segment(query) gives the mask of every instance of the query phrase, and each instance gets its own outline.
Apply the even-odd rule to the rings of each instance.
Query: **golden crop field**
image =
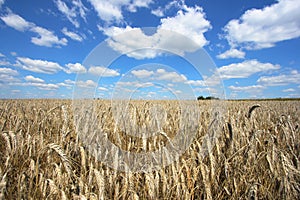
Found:
[[[212,115],[212,101],[199,101],[199,120],[191,118],[181,118],[198,127],[190,145],[180,157],[169,165],[149,172],[140,170],[132,172],[114,169],[121,166],[126,170],[126,164],[119,162],[119,154],[116,153],[110,167],[95,157],[80,137],[81,129],[74,128],[74,119],[79,123],[90,116],[86,113],[72,110],[72,100],[0,100],[0,199],[300,199],[300,101],[224,101],[226,108],[222,116]],[[155,151],[162,148],[166,145],[171,144],[180,127],[180,117],[182,113],[175,102],[167,101],[134,101],[130,103],[131,120],[120,129],[114,119],[116,112],[111,106],[109,101],[95,100],[96,115],[95,119],[96,125],[87,127],[86,131],[93,132],[90,128],[97,127],[97,121],[106,138],[125,151],[139,153]],[[161,127],[161,132],[145,139],[130,135],[129,132],[150,131],[153,126]],[[167,112],[157,120],[153,120],[149,111],[156,102]],[[205,136],[210,130],[218,136],[213,141],[211,149],[204,152],[203,147],[208,145]],[[129,123],[138,123],[141,130],[136,129]],[[98,141],[100,137],[93,135],[90,142]],[[158,124],[161,118],[165,121],[163,125]],[[168,153],[161,158],[168,160]]]

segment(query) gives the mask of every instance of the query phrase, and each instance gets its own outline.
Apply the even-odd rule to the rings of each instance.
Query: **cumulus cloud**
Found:
[[[38,73],[53,74],[61,70],[63,70],[63,67],[58,64],[59,63],[48,61],[36,59],[32,59],[24,57],[18,57],[16,66],[18,66],[25,70],[26,70]]]
[[[193,86],[206,86],[206,84],[204,80],[189,80],[185,83],[192,85]]]
[[[11,65],[8,61],[2,60],[0,60],[0,66],[6,66]]]
[[[187,77],[185,75],[172,71],[167,71],[164,69],[159,68],[154,71],[150,70],[143,69],[139,70],[134,70],[130,73],[132,74],[138,78],[142,79],[151,80],[169,81],[172,82],[183,82],[187,81]]]
[[[75,81],[68,79],[67,78],[64,82],[68,84],[73,85],[75,84]]]
[[[144,78],[148,77],[154,74],[154,73],[153,71],[149,71],[144,69],[140,70],[132,70],[131,73],[135,76],[141,79]]]
[[[273,76],[263,76],[258,79],[257,82],[264,85],[269,86],[277,86],[293,84],[299,84],[300,82],[300,74],[298,71],[294,70],[292,72],[288,74],[284,74]]]
[[[1,17],[1,18],[5,23],[6,25],[11,27],[19,31],[23,31],[27,30],[33,26],[33,24],[29,22],[28,22],[20,16],[13,13],[10,13],[6,15]]]
[[[211,27],[210,23],[206,18],[205,14],[202,8],[197,6],[193,7],[183,6],[183,9],[178,11],[176,16],[174,17],[169,17],[161,19],[161,23],[160,27],[161,29],[170,30],[176,32],[177,32],[190,38],[201,47],[205,46],[208,42],[204,36],[204,33],[208,31]]]
[[[89,1],[92,5],[96,11],[99,17],[104,21],[109,24],[113,22],[117,22],[119,23],[123,21],[123,13],[122,9],[126,9],[128,11],[132,12],[136,12],[138,7],[139,8],[144,7],[149,7],[153,0],[129,0],[117,1],[97,0],[89,0]]]
[[[15,82],[19,82],[20,80],[14,76],[17,76],[19,73],[17,71],[10,68],[0,68],[0,84],[6,84]]]
[[[31,75],[29,75],[24,78],[27,82],[38,83],[44,83],[45,81],[43,79],[37,78]]]
[[[19,82],[21,81],[17,78],[13,76],[5,74],[1,74],[0,72],[0,84],[8,84],[12,83]]]
[[[25,86],[29,85],[27,86],[33,86],[39,88],[37,89],[46,90],[56,90],[60,87],[59,86],[55,84],[39,83],[31,82],[33,83],[29,83]]]
[[[138,59],[149,58],[153,58],[162,52],[160,51],[162,50],[157,50],[158,48],[159,37],[156,34],[152,36],[148,36],[139,28],[133,28],[129,26],[124,27],[126,28],[113,27],[115,26],[106,29],[102,29],[103,33],[110,37],[108,41],[108,45],[113,49],[118,52],[122,54],[126,54],[127,56],[132,57]]]
[[[273,47],[276,43],[282,41],[300,37],[300,0],[279,0],[275,3],[262,9],[251,9],[245,12],[239,19],[235,19],[228,22],[224,29],[226,36],[225,36],[231,45],[234,46],[241,45],[248,49],[257,49]]]
[[[103,77],[113,77],[118,76],[121,74],[118,71],[104,67],[100,66],[93,66],[89,68],[88,72],[95,75]]]
[[[108,41],[109,46],[115,50],[130,57],[133,57],[137,59],[153,58],[167,52],[168,51],[177,54],[182,55],[186,52],[192,52],[208,44],[208,42],[204,36],[204,33],[211,29],[210,22],[206,18],[202,8],[197,6],[195,7],[191,7],[183,6],[174,17],[169,17],[161,19],[161,24],[157,27],[157,31],[152,35],[145,34],[142,29],[128,26],[122,28],[113,26],[108,28],[98,27],[104,34],[110,37]]]
[[[54,33],[54,32],[38,26],[33,23],[26,21],[25,19],[18,15],[11,12],[10,12],[6,15],[0,18],[4,21],[6,25],[11,27],[19,31],[29,31],[37,34],[38,36],[37,37],[33,37],[31,38],[31,42],[36,45],[42,46],[51,47],[54,45],[58,46],[65,45],[66,45],[68,41],[64,38],[59,39]]]
[[[256,73],[262,72],[266,72],[272,70],[276,70],[280,69],[280,66],[269,63],[261,63],[256,60],[249,60],[239,63],[235,63],[225,66],[223,66],[217,69],[217,70],[220,75],[222,79],[241,78],[246,78]]]
[[[234,58],[244,58],[245,56],[245,52],[244,52],[240,50],[235,49],[231,49],[226,51],[225,52],[218,55],[217,58],[221,59]]]
[[[81,36],[74,32],[70,31],[69,32],[65,26],[62,30],[62,33],[67,36],[73,40],[81,42],[83,39]]]
[[[187,77],[185,75],[176,73],[177,72],[169,72],[164,69],[157,69],[154,75],[154,78],[157,80],[169,81],[174,82],[183,82],[187,81]]]
[[[67,45],[67,39],[65,38],[59,39],[53,32],[41,27],[36,26],[30,29],[30,30],[38,34],[38,37],[33,37],[31,38],[31,42],[37,45],[41,46],[52,47],[53,45],[57,45],[59,46],[63,45]]]
[[[80,80],[81,81],[77,81],[76,84],[75,82],[76,86],[83,88],[92,88],[97,86],[97,83],[92,80],[88,80],[84,81]]]
[[[69,79],[65,79],[67,80],[64,80],[64,82],[57,83],[56,85],[58,85],[60,87],[66,87],[67,89],[71,89],[73,87],[75,83],[76,82]]]
[[[67,63],[69,64],[66,64],[67,69],[65,69],[65,72],[69,74],[72,73],[85,73],[87,70],[86,69],[82,64],[78,63],[73,63],[75,64],[71,63]]]
[[[17,76],[18,74],[18,72],[17,71],[10,68],[0,68],[0,74],[4,74],[12,76]]]

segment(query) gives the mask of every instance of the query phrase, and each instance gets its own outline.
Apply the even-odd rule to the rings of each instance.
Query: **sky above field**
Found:
[[[72,98],[74,94],[74,86],[93,90],[95,97],[110,98],[121,90],[126,92],[135,98],[147,98],[151,99],[174,98],[190,89],[195,96],[214,96],[216,87],[222,86],[227,99],[246,98],[300,97],[300,0],[294,0],[191,0],[181,1],[149,0],[52,0],[46,1],[34,0],[0,0],[0,98]],[[188,54],[206,52],[206,56],[202,55],[198,69],[185,59]],[[105,55],[111,51],[115,51],[118,57]],[[150,32],[144,27],[152,27],[156,31]],[[206,62],[209,57],[214,65]]]

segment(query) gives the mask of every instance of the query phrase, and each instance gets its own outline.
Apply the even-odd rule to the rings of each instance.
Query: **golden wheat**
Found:
[[[199,101],[199,120],[184,115],[177,101],[131,101],[129,105],[130,121],[115,120],[117,109],[112,106],[110,101],[98,100],[94,102],[94,114],[78,110],[72,111],[72,102],[68,100],[42,100],[0,100],[0,199],[300,199],[300,101],[258,101],[225,101],[227,111],[220,115],[213,112],[213,101]],[[131,172],[127,162],[122,162],[118,151],[111,152],[112,156],[109,166],[97,159],[96,154],[109,161],[104,152],[91,152],[85,142],[90,142],[93,146],[105,138],[124,151],[144,154],[161,149],[167,145],[175,149],[177,144],[174,139],[179,130],[182,120],[188,120],[189,124],[198,124],[199,128],[191,144],[181,156],[169,165],[152,171]],[[170,150],[162,151],[161,163],[166,164],[174,158]],[[134,134],[159,130],[149,137],[143,137]],[[91,133],[91,137],[84,140],[80,134],[82,130]],[[73,125],[74,120],[82,125],[79,129]],[[181,138],[180,143],[184,146],[187,138]],[[160,113],[153,117],[153,111]],[[103,135],[96,134],[102,129]],[[94,124],[83,124],[88,121]],[[133,126],[134,122],[140,126]],[[118,168],[124,171],[113,170]]]

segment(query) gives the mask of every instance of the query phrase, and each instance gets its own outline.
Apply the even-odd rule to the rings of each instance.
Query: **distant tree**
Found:
[[[214,96],[209,96],[205,98],[208,100],[218,100],[220,98],[212,97]]]
[[[196,98],[198,99],[196,100],[218,100],[219,98],[211,96],[206,97],[200,96]]]
[[[202,100],[206,99],[202,96],[199,96],[198,98],[197,96],[197,100]]]

